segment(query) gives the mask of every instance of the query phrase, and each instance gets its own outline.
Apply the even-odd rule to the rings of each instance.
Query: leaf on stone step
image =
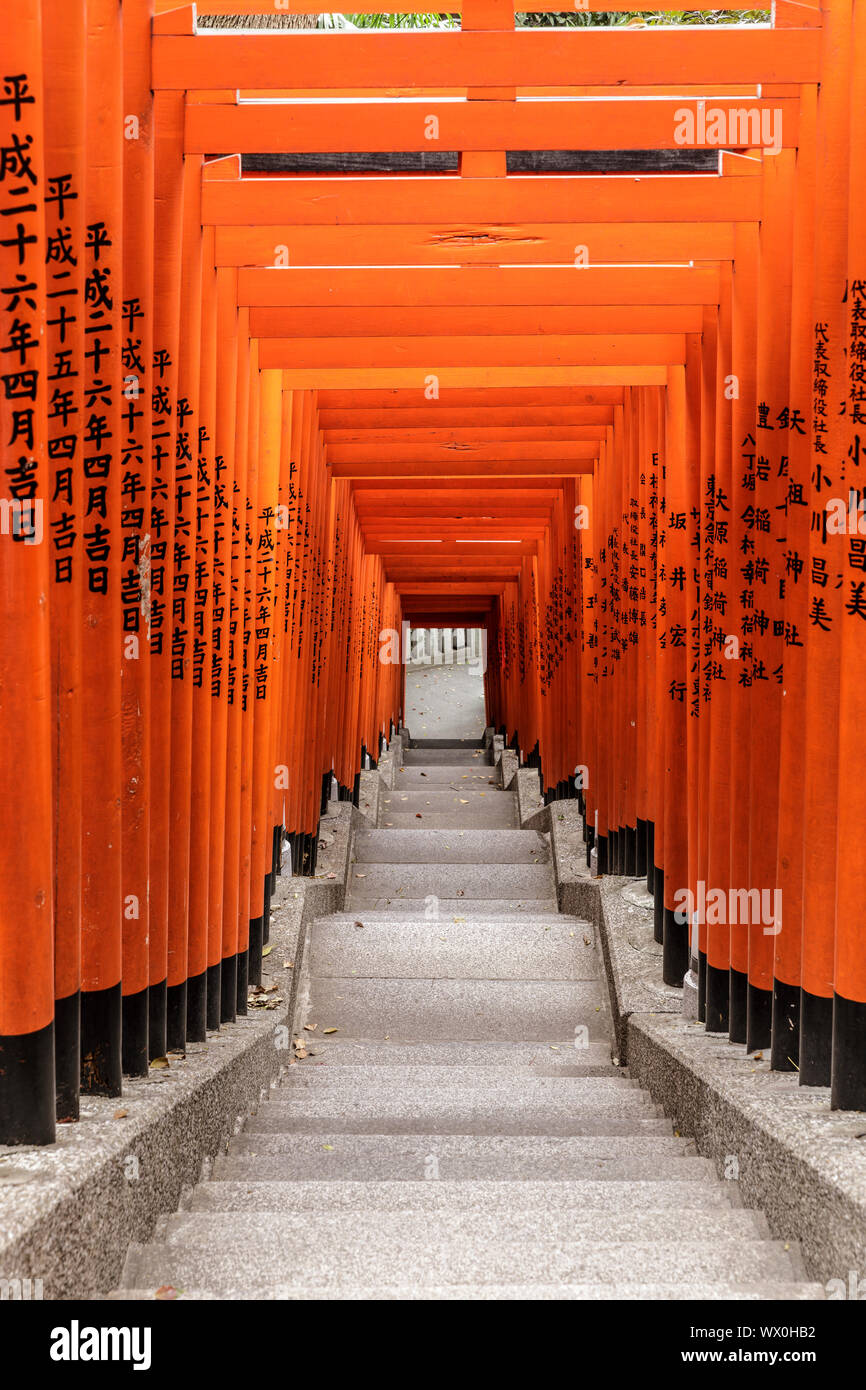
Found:
[[[325,1143],[322,1147],[324,1151],[334,1151],[334,1146]]]
[[[263,958],[269,955],[272,950],[272,945],[270,944],[263,948],[262,953]]]
[[[317,1027],[317,1023],[308,1024],[304,1025],[304,1029],[311,1032],[316,1031]]]
[[[555,1052],[560,1052],[560,1047],[551,1045],[550,1050],[554,1051]]]
[[[150,1063],[150,1069],[168,1069],[170,1065],[168,1058],[165,1056],[161,1056],[153,1059]]]
[[[283,961],[283,969],[292,969],[295,964],[291,961]]]
[[[454,917],[453,920],[454,923],[462,923],[466,921],[466,917]]]
[[[468,804],[468,799],[460,798],[459,797],[460,804]]]
[[[115,1119],[121,1119],[127,1117],[128,1113],[128,1109],[120,1109],[115,1111],[113,1117]]]
[[[323,1030],[324,1034],[334,1034],[339,1030],[335,1027],[329,1027]]]
[[[162,1285],[156,1291],[154,1296],[156,1300],[165,1301],[175,1300],[179,1297],[177,1289],[169,1285]]]
[[[362,921],[356,920],[354,923],[355,928],[363,929],[365,925]]]
[[[423,818],[423,817],[422,813],[415,813],[415,818]]]

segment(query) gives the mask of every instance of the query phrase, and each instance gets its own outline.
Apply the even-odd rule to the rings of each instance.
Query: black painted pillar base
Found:
[[[827,1086],[831,1084],[833,1030],[833,998],[813,995],[801,988],[800,995],[799,1084],[811,1086]]]
[[[261,985],[263,937],[263,917],[259,916],[249,921],[248,970],[248,985]]]
[[[248,958],[248,950],[239,951],[236,960],[236,1011],[238,1016],[247,1016],[248,1008],[248,985],[249,981]]]
[[[608,854],[609,836],[598,835],[596,838],[597,860],[597,872],[600,877],[609,873],[608,862]]]
[[[771,1069],[781,1071],[797,1071],[799,1064],[799,1036],[800,990],[799,986],[790,985],[774,978],[773,987],[771,1057]]]
[[[206,1042],[207,1034],[207,970],[187,979],[187,1009],[186,1030],[187,1042]]]
[[[227,1023],[235,1021],[237,1010],[237,955],[223,958],[220,968],[220,1023]]]
[[[148,1033],[148,1052],[151,1060],[164,1056],[167,1049],[167,991],[166,980],[150,985],[148,993],[149,1014]]]
[[[334,773],[330,770],[322,775],[322,790],[320,802],[320,814],[323,815],[326,813],[330,797],[331,780]]]
[[[263,945],[268,943],[270,932],[270,927],[271,905],[273,893],[273,888],[271,874],[265,875],[264,892],[263,915],[263,924],[262,935]]]
[[[295,836],[295,832],[285,832],[285,840],[288,852],[290,871],[291,875],[295,873],[296,861]]]
[[[99,991],[81,991],[81,1092],[114,1097],[122,1094],[122,1003],[121,986],[119,981],[115,986]]]
[[[66,1121],[76,1121],[80,1116],[80,995],[77,991],[66,998],[55,1000],[54,1034],[55,1064],[56,1119]],[[145,1043],[145,1072],[147,1068],[147,1056]]]
[[[276,888],[276,880],[281,868],[282,825],[273,825],[272,856],[270,876],[270,891],[272,896]]]
[[[625,827],[621,833],[624,839],[625,853],[624,873],[629,877],[635,877],[637,873],[637,831],[635,827]]]
[[[147,988],[122,997],[122,1073],[127,1076],[146,1076],[149,1069],[148,1039],[149,1003],[149,992]],[[58,1086],[58,1107],[60,1095]]]
[[[748,1052],[769,1048],[771,1043],[772,1029],[772,990],[765,990],[749,983],[747,995],[747,1023],[746,1046]]]
[[[698,956],[698,1019],[701,1023],[706,1021],[706,990],[707,968],[707,954],[699,949]]]
[[[207,982],[206,986],[207,1004],[207,1015],[206,1022],[208,1030],[215,1031],[219,1029],[221,1021],[221,963],[207,967]]]
[[[833,1002],[833,1051],[831,1087],[831,1108],[835,1110],[866,1110],[866,1003],[849,1000],[836,993]]]
[[[689,923],[676,921],[676,910],[664,908],[663,933],[662,973],[664,983],[673,987],[682,987],[685,975],[689,968],[690,945],[689,938]]]
[[[166,998],[166,1017],[167,1021],[166,1038],[167,1051],[185,1051],[186,1043],[187,985],[185,981],[177,985],[168,987]]]
[[[124,1072],[121,1059],[122,1015],[121,985],[120,980],[107,990],[81,990],[81,1089],[90,1095],[121,1095]]]
[[[585,824],[586,856],[587,869],[591,867],[591,856],[593,848],[595,844],[595,836],[594,827]]]
[[[26,1035],[0,1035],[0,1143],[9,1145],[30,1144],[37,1145],[54,1143],[56,1137],[55,1120],[55,1049],[54,1022]]]
[[[648,871],[647,846],[647,837],[648,823],[638,817],[636,824],[636,857],[634,873],[636,877],[645,877]]]
[[[729,970],[713,966],[708,961],[706,971],[706,1031],[712,1033],[727,1033],[729,1026]]]
[[[654,877],[656,870],[654,862],[654,822],[646,821],[646,886],[649,893],[654,893]]]
[[[664,939],[664,871],[658,865],[654,866],[653,883],[654,911],[654,941],[660,945]]]
[[[729,972],[729,1038],[732,1043],[745,1043],[747,1032],[747,988],[748,982],[747,973],[731,968]]]

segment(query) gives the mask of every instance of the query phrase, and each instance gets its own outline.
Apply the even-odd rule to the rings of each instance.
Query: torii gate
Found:
[[[859,520],[863,364],[862,222],[854,201],[864,142],[851,136],[866,73],[862,5],[776,3],[772,25],[515,30],[511,0],[465,0],[460,32],[197,31],[195,9],[141,0],[37,0],[0,20],[3,75],[3,379],[4,515],[19,518],[3,553],[0,703],[28,758],[26,797],[12,740],[1,758],[6,860],[2,877],[0,1139],[48,1142],[59,1118],[76,1117],[79,1088],[119,1095],[123,1077],[246,1010],[247,985],[257,980],[284,830],[299,873],[314,870],[317,826],[333,770],[344,797],[402,718],[402,669],[379,661],[380,635],[410,622],[488,628],[487,718],[540,770],[547,799],[578,793],[600,872],[648,875],[668,984],[682,983],[694,920],[705,1025],[832,1089],[834,1106],[866,1106],[866,963],[858,837],[865,810],[860,748],[866,553]],[[203,0],[198,14],[259,12],[262,0]],[[43,544],[36,541],[33,502],[47,501]]]

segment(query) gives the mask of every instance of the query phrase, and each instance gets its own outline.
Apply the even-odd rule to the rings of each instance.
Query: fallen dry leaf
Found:
[[[269,944],[263,948],[262,953],[263,958],[270,954],[272,950],[272,945]]]
[[[178,1295],[177,1289],[169,1285],[164,1285],[157,1289],[154,1296],[157,1300],[166,1301],[177,1299]]]
[[[152,1059],[150,1065],[150,1069],[168,1069],[170,1065],[167,1057],[163,1056]]]
[[[310,1024],[304,1025],[304,1029],[311,1032],[316,1031],[317,1027],[317,1023]]]
[[[330,1027],[323,1030],[324,1034],[332,1034],[337,1032],[339,1030],[335,1027]]]
[[[120,1109],[115,1111],[113,1117],[115,1119],[121,1119],[127,1117],[129,1111],[125,1109]]]

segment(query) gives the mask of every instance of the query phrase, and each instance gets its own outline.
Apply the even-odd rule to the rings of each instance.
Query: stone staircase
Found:
[[[275,1299],[810,1299],[824,1296],[820,1287],[805,1282],[796,1249],[771,1239],[762,1214],[742,1208],[736,1183],[724,1181],[612,1060],[603,963],[589,923],[559,914],[548,838],[517,828],[514,795],[498,789],[484,749],[461,746],[412,748],[383,804],[380,828],[357,834],[345,911],[313,923],[309,945],[306,1018],[313,1055],[295,1064],[175,1215],[160,1218],[152,1243],[130,1249],[117,1299],[148,1297],[167,1285],[186,1298]]]

